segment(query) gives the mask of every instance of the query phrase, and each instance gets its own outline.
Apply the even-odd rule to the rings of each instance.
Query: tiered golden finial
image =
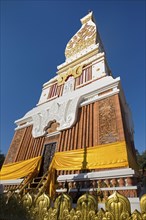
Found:
[[[97,32],[96,28],[96,24],[94,23],[93,12],[89,12],[88,15],[87,15],[81,19],[82,26],[78,32],[74,35],[68,43],[65,50],[65,54],[66,58],[69,58],[84,50],[85,48],[86,50],[89,46],[96,45],[96,36]]]

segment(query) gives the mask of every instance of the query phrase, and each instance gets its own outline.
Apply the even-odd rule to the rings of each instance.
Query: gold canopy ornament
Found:
[[[84,64],[83,65],[79,65],[74,67],[75,68],[69,68],[67,72],[60,74],[59,74],[57,79],[58,81],[58,85],[60,85],[64,84],[66,80],[69,76],[73,76],[75,78],[79,77],[82,73],[82,71]]]
[[[87,48],[92,45],[96,45],[96,34],[97,36],[96,24],[94,23],[93,12],[90,12],[90,13],[81,19],[82,26],[78,32],[74,35],[68,43],[65,50],[65,54],[66,58],[69,58],[74,55],[82,51],[82,50]]]

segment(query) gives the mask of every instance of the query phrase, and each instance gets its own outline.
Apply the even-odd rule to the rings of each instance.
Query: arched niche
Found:
[[[57,122],[55,121],[57,120],[52,120],[54,121],[49,122],[48,126],[45,128],[46,134],[49,134],[57,131],[57,127],[58,128],[60,124]]]

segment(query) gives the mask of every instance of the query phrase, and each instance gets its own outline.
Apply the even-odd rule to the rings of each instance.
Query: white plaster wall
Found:
[[[105,70],[105,64],[104,60],[101,60],[100,62],[93,64],[92,69],[92,77],[93,79],[100,78],[106,75]]]
[[[49,90],[50,92],[50,87],[43,89],[39,100],[38,105],[43,103],[47,101],[48,100]]]
[[[74,87],[75,81],[74,77],[70,76],[72,77],[69,77],[67,81],[65,82],[63,91],[63,95],[66,94],[67,94],[74,91]]]
[[[80,105],[86,105],[97,100],[119,93],[118,86],[120,79],[120,78],[113,79],[111,76],[106,76],[87,85],[64,95],[48,102],[43,103],[34,108],[30,111],[22,118],[14,122],[19,126],[15,129],[20,129],[23,122],[28,122],[33,124],[33,137],[38,137],[44,135],[45,129],[49,122],[53,120],[56,120],[60,125],[58,129],[61,130],[69,128],[76,122],[76,118],[78,109]],[[107,93],[109,94],[105,94],[98,96],[98,93],[105,92],[103,91],[109,90],[109,89],[113,90]]]

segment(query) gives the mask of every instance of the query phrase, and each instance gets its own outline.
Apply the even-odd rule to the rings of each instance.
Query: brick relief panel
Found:
[[[4,165],[5,164],[11,163],[15,161],[16,155],[22,140],[25,132],[25,128],[21,129],[16,131],[11,144],[7,155],[5,161]]]
[[[113,142],[119,141],[118,129],[117,128],[116,112],[115,105],[113,97],[109,97],[109,98],[99,101],[99,140],[100,144],[112,143]]]

